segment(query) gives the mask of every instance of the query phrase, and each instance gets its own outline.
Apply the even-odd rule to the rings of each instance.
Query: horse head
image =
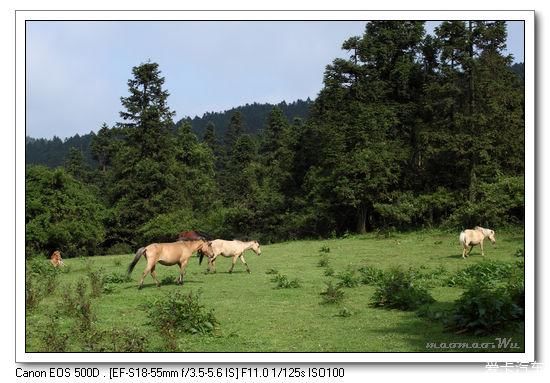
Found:
[[[252,247],[251,248],[258,256],[261,255],[261,249],[259,244],[258,241],[253,241]]]

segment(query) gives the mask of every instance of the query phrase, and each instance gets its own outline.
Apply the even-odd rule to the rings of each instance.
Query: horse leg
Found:
[[[236,255],[234,256],[233,256],[232,260],[232,264],[228,272],[231,273],[232,273],[234,267],[237,260],[237,258],[241,255]]]
[[[470,245],[469,252],[468,250],[467,256],[469,256],[473,249],[475,245]]]
[[[185,273],[185,269],[188,262],[188,258],[180,263],[180,274],[179,278],[180,284],[184,285],[183,284],[183,278]]]
[[[484,256],[483,241],[483,239],[480,243],[481,251],[481,255]]]
[[[143,287],[143,283],[146,276],[151,270],[152,268],[148,263],[144,271],[143,272],[138,289],[141,289]]]
[[[156,265],[152,267],[151,271],[151,275],[153,278],[158,288],[159,286],[160,288],[160,283],[157,278],[156,271],[155,272]]]
[[[250,270],[244,258],[244,256],[242,253],[239,258],[245,266],[247,270],[248,273],[250,273]]]

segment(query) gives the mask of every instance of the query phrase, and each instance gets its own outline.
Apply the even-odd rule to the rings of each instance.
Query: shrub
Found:
[[[146,352],[148,343],[147,336],[137,329],[133,328],[125,328],[123,329],[112,328],[104,330],[93,329],[86,334],[84,334],[84,351],[91,352]]]
[[[477,335],[483,335],[495,333],[523,319],[524,315],[523,309],[515,300],[519,300],[520,290],[513,291],[517,294],[510,294],[511,288],[496,287],[482,284],[472,284],[462,295],[460,299],[456,302],[448,327],[460,333],[468,332]]]
[[[68,334],[61,332],[59,322],[59,314],[55,313],[54,315],[50,315],[47,325],[43,329],[39,337],[41,341],[42,345],[42,351],[47,352],[64,352],[67,350],[68,338],[69,338]]]
[[[132,282],[132,278],[126,273],[116,272],[103,276],[103,282],[106,283],[116,284],[123,283]]]
[[[200,298],[200,292],[195,295],[191,290],[187,295],[180,292],[156,299],[147,306],[147,313],[152,325],[160,329],[171,329],[176,332],[195,334],[207,334],[213,332],[218,325],[218,322],[214,315],[213,310],[206,310],[204,306],[199,302]]]
[[[99,269],[94,271],[90,271],[88,272],[88,276],[90,281],[91,289],[91,296],[94,297],[100,297],[103,291],[105,281],[104,280],[103,273],[103,269]]]
[[[319,253],[323,254],[323,253],[327,254],[325,253],[330,253],[330,247],[329,247],[325,245],[324,245],[319,249]]]
[[[382,280],[384,276],[384,272],[381,270],[371,266],[364,266],[358,269],[360,274],[359,281],[363,284],[368,285],[372,285],[376,284]]]
[[[77,320],[77,326],[79,331],[84,332],[90,331],[95,316],[92,311],[92,307],[90,295],[86,292],[86,284],[84,280],[80,280],[75,286],[69,285],[67,289],[63,293],[62,309],[69,315],[75,317]]]
[[[350,310],[345,307],[344,307],[338,312],[337,316],[345,318],[351,316],[352,314]]]
[[[276,274],[271,280],[271,281],[276,283],[276,288],[296,288],[300,287],[300,283],[298,279],[289,280],[287,276],[280,274]]]
[[[318,261],[318,266],[321,267],[327,267],[329,265],[329,261],[328,257],[324,256]]]
[[[326,267],[324,271],[324,275],[326,276],[330,276],[334,275],[334,269],[330,267]]]
[[[27,309],[30,310],[34,309],[45,296],[54,292],[57,287],[58,277],[60,270],[52,266],[50,262],[40,257],[32,257],[26,261],[25,280],[25,304]]]
[[[456,286],[466,287],[472,283],[495,283],[506,279],[516,272],[514,264],[510,263],[502,262],[491,260],[484,260],[484,261],[470,265],[458,272],[450,276],[447,280],[447,285],[451,287]]]
[[[416,280],[414,271],[406,271],[396,268],[385,273],[383,279],[379,282],[371,303],[376,307],[394,308],[404,310],[413,310],[424,304],[434,302],[434,300],[426,289],[418,284]]]
[[[322,302],[320,303],[327,304],[333,304],[338,303],[342,301],[344,297],[344,291],[342,291],[340,286],[333,286],[332,282],[330,281],[326,283],[327,287],[326,290],[322,291],[320,294],[322,297]]]
[[[340,287],[346,287],[350,288],[355,287],[359,284],[359,280],[357,279],[355,275],[355,271],[351,269],[349,269],[345,271],[338,274],[337,275],[337,279],[338,277],[339,281],[337,285]]]

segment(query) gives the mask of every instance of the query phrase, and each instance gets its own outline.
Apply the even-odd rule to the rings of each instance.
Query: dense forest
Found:
[[[299,117],[304,120],[308,118],[308,110],[313,101],[307,100],[298,100],[288,103],[284,101],[276,105],[255,103],[237,107],[221,112],[207,112],[201,117],[185,117],[173,124],[173,130],[185,123],[190,123],[192,130],[199,138],[203,137],[208,125],[211,125],[217,135],[224,136],[232,115],[237,112],[241,114],[245,130],[249,133],[254,135],[259,134],[264,127],[270,112],[275,106],[279,107],[289,122]],[[92,155],[91,144],[95,133],[91,132],[82,136],[77,134],[64,140],[55,136],[51,139],[26,137],[26,163],[54,167],[63,166],[71,148],[75,148],[82,152],[87,165],[92,166],[96,165]]]
[[[315,100],[270,106],[256,104],[240,107],[223,114],[208,113],[204,117],[173,122],[174,112],[167,106],[168,92],[159,64],[149,62],[133,67],[128,84],[128,95],[121,97],[120,122],[111,127],[104,124],[96,134],[81,137],[71,149],[55,138],[59,153],[47,155],[35,145],[49,145],[45,140],[27,140],[26,199],[26,227],[27,255],[45,253],[60,247],[69,256],[130,251],[151,241],[173,240],[181,230],[200,229],[220,238],[253,237],[263,242],[334,236],[378,230],[385,231],[440,226],[455,229],[480,225],[497,228],[524,222],[524,101],[523,66],[512,67],[511,57],[505,55],[506,22],[468,21],[442,22],[431,36],[425,33],[423,21],[379,21],[366,23],[364,35],[347,38],[342,47],[349,55],[347,59],[336,59],[325,68],[322,89]],[[43,152],[44,160],[29,160],[37,152]],[[46,162],[61,154],[62,163]]]

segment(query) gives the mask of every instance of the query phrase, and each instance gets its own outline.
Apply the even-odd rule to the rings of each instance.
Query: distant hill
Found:
[[[192,126],[192,130],[202,139],[207,125],[210,122],[214,123],[216,136],[220,138],[224,136],[230,121],[232,115],[236,112],[240,112],[243,118],[245,131],[250,134],[255,135],[261,132],[265,125],[268,115],[275,105],[267,103],[264,104],[254,103],[244,105],[221,112],[207,112],[201,117],[196,117],[192,119],[189,117],[184,118],[177,122],[177,126],[186,122],[190,122]],[[276,105],[281,109],[290,123],[295,118],[307,119],[309,115],[309,108],[313,103],[309,98],[306,100],[300,100],[290,103],[282,102]]]
[[[177,122],[178,126],[187,121],[191,123],[192,129],[202,141],[206,125],[211,121],[215,126],[215,132],[219,142],[223,142],[223,137],[228,126],[231,116],[238,111],[242,114],[246,132],[255,135],[261,132],[264,127],[269,113],[275,105],[266,103],[266,104],[253,103],[244,105],[221,112],[209,112],[200,117],[186,117]],[[26,137],[26,164],[41,164],[50,167],[62,166],[71,147],[75,147],[81,151],[88,164],[94,165],[90,148],[94,132],[82,136],[78,135],[63,140],[55,136],[51,139]],[[290,123],[295,118],[307,119],[309,114],[309,108],[313,102],[309,98],[305,100],[298,100],[291,103],[282,102],[276,105],[281,108]]]
[[[50,139],[26,137],[26,164],[39,164],[54,168],[55,167],[62,166],[69,151],[73,147],[79,149],[83,154],[85,161],[91,165],[95,163],[91,155],[90,146],[92,138],[95,134],[92,132],[83,136],[77,135],[63,140],[56,136]]]
[[[523,62],[521,63],[516,63],[511,66],[512,71],[518,75],[522,80],[525,80],[525,67]]]

